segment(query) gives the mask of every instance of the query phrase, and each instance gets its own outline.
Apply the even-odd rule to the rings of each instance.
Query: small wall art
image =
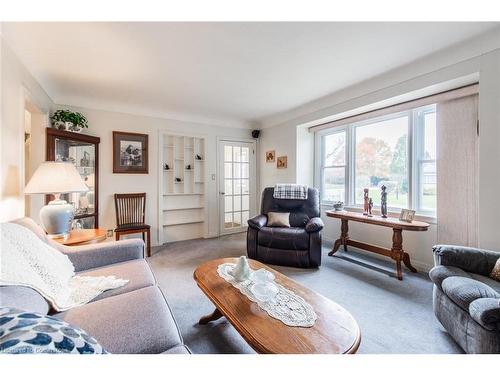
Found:
[[[142,134],[113,131],[113,173],[131,173],[148,174],[148,134]]]
[[[266,151],[266,163],[274,163],[275,161],[275,150],[270,150],[272,151]]]
[[[280,169],[286,169],[287,167],[287,156],[279,156],[277,159],[277,168]]]

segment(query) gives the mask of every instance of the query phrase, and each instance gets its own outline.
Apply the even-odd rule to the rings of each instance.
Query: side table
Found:
[[[57,242],[63,245],[70,246],[89,244],[93,243],[100,242],[106,239],[106,231],[103,229],[96,228],[98,229],[83,229],[71,230],[68,238],[64,239],[64,238],[53,239]]]

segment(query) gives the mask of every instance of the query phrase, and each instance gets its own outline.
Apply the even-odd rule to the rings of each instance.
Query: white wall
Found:
[[[498,219],[498,214],[500,210],[500,201],[499,196],[500,184],[500,71],[500,49],[481,56],[480,79],[479,112],[480,128],[479,151],[479,242],[482,247],[500,251],[500,237]]]
[[[1,123],[0,132],[1,144],[0,155],[1,181],[0,192],[0,221],[7,221],[24,216],[24,206],[25,202],[23,193],[24,185],[24,136],[25,102],[27,98],[43,112],[48,113],[53,104],[50,98],[17,58],[2,38],[0,38],[1,62]],[[36,146],[32,148],[32,156],[43,161],[45,140],[43,138],[41,147]],[[32,134],[37,134],[42,130],[42,126],[32,128]],[[43,197],[34,197],[34,200],[43,200]]]
[[[24,216],[24,137],[25,103],[27,99],[44,113],[45,121],[41,121],[38,114],[36,124],[32,129],[32,167],[33,171],[45,158],[45,128],[48,124],[48,113],[58,108],[67,108],[80,111],[88,117],[90,127],[86,133],[100,137],[100,192],[99,201],[100,209],[99,226],[108,229],[115,228],[115,217],[113,197],[114,192],[147,192],[147,221],[152,227],[152,244],[157,245],[158,215],[158,135],[160,129],[178,133],[207,135],[206,156],[207,171],[208,227],[208,236],[218,235],[218,212],[216,182],[209,177],[216,172],[216,157],[217,137],[222,137],[252,140],[249,129],[223,127],[105,111],[84,108],[55,105],[43,89],[34,79],[3,40],[1,40],[1,70],[2,74],[1,91],[1,142],[0,161],[1,169],[0,204],[0,221],[6,221]],[[149,134],[149,175],[112,174],[112,130],[145,133]],[[43,196],[34,196],[35,203],[34,207],[38,208],[43,201]],[[37,209],[33,209],[32,218],[37,219]]]
[[[307,158],[311,164],[313,157],[306,154],[310,152],[306,141],[305,148],[299,146],[305,142],[296,138],[302,135],[295,130],[299,125],[316,123],[322,119],[334,116],[341,113],[427,87],[479,73],[480,87],[480,104],[479,113],[481,126],[480,143],[480,194],[479,224],[480,228],[480,246],[500,251],[500,238],[495,217],[500,210],[500,201],[497,196],[500,188],[500,150],[498,146],[500,139],[500,31],[495,32],[435,54],[421,60],[356,85],[311,104],[275,117],[276,122],[285,119],[283,123],[263,129],[262,147],[261,152],[275,148],[284,154],[288,154],[294,165],[286,173],[278,174],[261,160],[261,190],[266,186],[271,186],[278,182],[299,182],[303,180],[301,174],[303,169],[294,168],[296,158]],[[410,253],[412,261],[417,268],[428,269],[432,266],[431,248],[436,242],[436,225],[431,225],[430,231],[421,233],[404,233],[404,248]],[[391,232],[383,228],[372,227],[358,223],[351,223],[350,228],[351,238],[387,247],[391,247]],[[333,240],[339,236],[340,226],[338,222],[328,218],[324,218],[326,225],[323,236],[328,240]]]
[[[207,136],[206,154],[205,158],[207,166],[207,183],[206,190],[208,202],[208,236],[216,236],[218,232],[218,194],[216,181],[211,180],[211,174],[217,175],[216,157],[217,137],[251,139],[250,130],[215,126],[135,115],[76,107],[57,105],[57,108],[66,108],[83,113],[89,121],[89,128],[84,133],[100,137],[99,153],[99,227],[106,229],[114,229],[116,225],[113,193],[147,192],[146,222],[152,226],[152,245],[158,245],[158,174],[159,170],[158,147],[159,130],[165,130],[177,133],[197,134]],[[149,174],[112,174],[112,131],[122,131],[149,134]]]
[[[261,133],[260,146],[260,164],[258,170],[260,170],[260,178],[261,186],[260,191],[267,186],[272,186],[279,182],[283,183],[294,182],[296,177],[296,142],[297,138],[295,128],[284,125],[263,129]],[[273,163],[267,163],[265,157],[265,152],[275,150],[275,156],[287,156],[288,160],[288,167],[285,169],[276,169],[276,161]]]

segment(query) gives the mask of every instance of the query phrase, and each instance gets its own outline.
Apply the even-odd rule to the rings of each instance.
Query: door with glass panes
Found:
[[[250,142],[219,141],[219,180],[220,224],[220,234],[227,234],[246,230],[248,219],[255,214],[255,144]]]

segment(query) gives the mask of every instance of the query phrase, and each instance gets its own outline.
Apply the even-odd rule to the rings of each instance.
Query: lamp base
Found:
[[[57,198],[54,200],[50,201],[48,205],[43,206],[40,212],[40,217],[41,223],[50,238],[68,238],[74,216],[74,207],[63,200]]]

